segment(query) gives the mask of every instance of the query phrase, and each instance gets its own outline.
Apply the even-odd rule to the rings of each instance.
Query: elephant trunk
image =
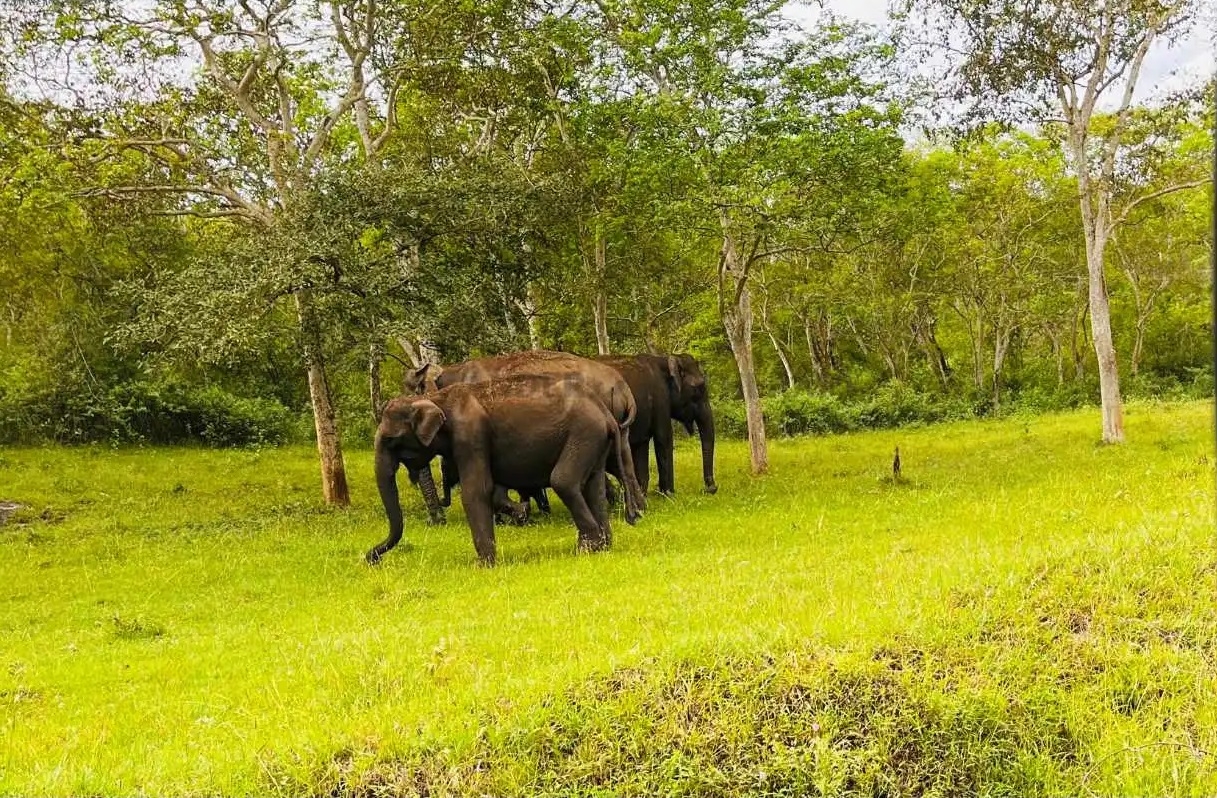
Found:
[[[428,464],[417,471],[417,482],[428,511],[431,524],[443,524],[446,520],[445,516],[433,477],[430,465]],[[447,493],[447,485],[444,492]]]
[[[396,479],[398,460],[378,439],[376,446],[375,473],[379,492],[389,522],[389,533],[386,539],[367,552],[366,559],[369,564],[376,564],[386,552],[392,549],[401,541],[404,525]]]
[[[707,400],[698,410],[696,420],[701,446],[703,471],[704,491],[710,494],[716,493],[717,489],[714,472],[714,461],[715,431],[713,415],[710,404]]]

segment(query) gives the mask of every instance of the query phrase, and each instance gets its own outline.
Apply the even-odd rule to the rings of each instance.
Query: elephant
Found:
[[[460,383],[480,383],[497,377],[525,374],[544,375],[574,386],[583,386],[603,402],[625,430],[634,422],[637,412],[636,402],[628,384],[619,372],[609,365],[568,353],[545,350],[530,350],[510,354],[484,357],[448,366],[427,364],[405,376],[405,390],[422,394]],[[622,467],[611,457],[606,470],[621,482],[626,492],[626,521],[632,524],[639,518],[646,505],[645,493],[638,484],[632,457],[622,457]],[[429,510],[434,516],[438,509],[434,486],[428,490],[426,483],[430,475],[427,469],[420,484]],[[544,512],[548,504],[542,489],[537,506]]]
[[[527,522],[529,515],[530,499],[535,501],[539,511],[546,515],[550,514],[551,508],[544,489],[535,490],[519,489],[520,501],[515,503],[507,497],[504,492],[500,499],[496,499],[496,521],[501,516],[509,518],[517,525],[522,525]],[[441,457],[442,495],[438,503],[445,508],[450,506],[452,488],[459,484],[459,475],[454,463],[449,459]],[[413,474],[411,474],[411,482],[417,482]]]
[[[633,356],[619,355],[600,355],[595,359],[612,366],[623,376],[630,387],[637,403],[637,417],[629,432],[629,439],[635,472],[644,491],[649,487],[649,444],[654,441],[659,492],[665,494],[674,492],[673,452],[674,448],[673,420],[680,422],[691,436],[696,425],[701,445],[704,492],[713,494],[717,492],[714,470],[715,427],[705,377],[696,359],[687,354],[660,355],[642,354]]]
[[[405,395],[393,399],[385,408],[375,439],[375,469],[378,488],[389,523],[389,536],[366,553],[367,562],[374,565],[401,540],[404,524],[396,479],[398,465],[418,471],[437,456],[451,459],[461,474],[462,498],[479,561],[488,567],[495,564],[494,512],[508,488],[529,491],[551,486],[569,508],[578,531],[578,550],[594,551],[610,547],[612,538],[605,494],[605,469],[610,453],[615,453],[619,470],[625,466],[625,435],[616,418],[590,390],[547,376],[516,375],[473,384],[457,384],[423,396]]]

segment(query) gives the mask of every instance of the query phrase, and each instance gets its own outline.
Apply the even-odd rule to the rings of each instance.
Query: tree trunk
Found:
[[[1010,328],[1005,331],[995,330],[995,336],[992,383],[993,395],[993,410],[997,412],[1000,408],[1002,382],[1001,377],[1004,368],[1004,364],[1014,330]]]
[[[597,342],[598,354],[603,355],[611,354],[611,350],[607,324],[607,292],[604,284],[606,272],[606,242],[601,230],[597,227],[594,244],[594,265],[593,284],[595,288],[595,294],[593,304],[593,312],[595,331]]]
[[[369,346],[368,372],[369,376],[369,395],[372,414],[375,423],[379,425],[384,407],[381,379],[381,367],[384,356],[384,346],[382,342],[374,340]]]
[[[1092,337],[1098,364],[1102,410],[1102,438],[1105,443],[1120,443],[1124,441],[1123,407],[1120,393],[1118,367],[1111,326],[1109,301],[1103,270],[1103,252],[1106,244],[1104,232],[1100,230],[1087,237],[1087,254],[1090,289],[1089,293]]]
[[[343,457],[331,392],[328,385],[321,342],[320,330],[311,303],[311,295],[306,291],[299,291],[295,296],[302,337],[304,358],[307,369],[310,398],[314,416],[318,450],[321,467],[323,495],[327,505],[348,506],[350,502]]]
[[[825,374],[814,341],[811,329],[810,315],[804,317],[804,331],[814,376],[817,383],[823,385]]]
[[[518,304],[526,320],[528,329],[530,348],[534,350],[542,349],[538,314],[536,304],[532,294],[532,289],[528,287],[522,300],[518,300]]]
[[[788,390],[795,388],[795,379],[790,361],[782,349],[778,341],[770,329],[765,329],[768,335],[783,367],[786,378]]]
[[[593,314],[598,354],[606,355],[611,353],[611,349],[607,326],[607,298],[603,290],[597,289],[593,305]]]
[[[746,408],[747,426],[752,472],[755,476],[768,472],[768,462],[763,413],[756,379],[751,335],[753,324],[750,294],[747,285],[746,264],[741,263],[736,242],[723,219],[723,245],[722,256],[725,281],[720,290],[731,292],[731,296],[720,297],[724,327],[737,365]]]
[[[1075,311],[1072,319],[1071,334],[1071,352],[1074,363],[1074,379],[1079,382],[1085,379],[1085,360],[1084,356],[1085,334],[1085,327],[1088,317],[1088,303],[1083,303],[1080,312]],[[1082,339],[1079,343],[1079,334]]]
[[[1118,367],[1111,326],[1109,298],[1106,286],[1104,263],[1105,250],[1110,232],[1110,215],[1106,188],[1102,185],[1093,186],[1086,146],[1087,130],[1076,123],[1068,141],[1074,166],[1077,171],[1087,266],[1089,307],[1092,339],[1098,365],[1102,411],[1102,440],[1106,443],[1119,443],[1124,441],[1123,411],[1119,385]]]
[[[1135,336],[1133,349],[1131,355],[1130,372],[1133,377],[1137,376],[1139,369],[1139,365],[1143,355],[1143,350],[1147,317],[1139,315],[1135,327]]]

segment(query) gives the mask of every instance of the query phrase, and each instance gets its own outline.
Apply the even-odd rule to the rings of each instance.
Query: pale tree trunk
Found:
[[[598,288],[593,305],[593,312],[598,354],[605,355],[612,353],[607,327],[607,298],[603,290]]]
[[[772,329],[768,312],[768,289],[762,283],[762,291],[764,295],[764,300],[762,304],[761,324],[762,328],[768,337],[783,367],[786,378],[787,388],[792,390],[795,386],[795,380],[792,368],[789,360]]]
[[[379,424],[384,406],[381,378],[381,367],[384,356],[384,346],[382,342],[374,340],[369,347],[368,373],[369,377],[369,396],[372,414],[375,423]]]
[[[593,314],[598,354],[603,355],[610,354],[611,350],[607,324],[608,307],[605,283],[606,275],[606,241],[602,232],[597,225],[594,242],[593,282],[595,293],[593,304]]]
[[[756,475],[768,473],[767,446],[759,390],[756,382],[752,343],[752,331],[753,321],[750,295],[747,284],[747,264],[742,262],[736,241],[724,217],[723,223],[723,245],[721,258],[722,280],[720,284],[720,304],[724,326],[739,373],[745,404],[752,473]],[[723,291],[729,292],[731,296],[723,297]]]
[[[996,411],[1000,409],[1001,398],[1002,376],[1005,361],[1015,328],[1011,327],[1004,330],[995,330],[992,384],[993,392],[993,409]]]
[[[307,372],[310,396],[314,416],[318,450],[321,467],[323,495],[327,504],[348,506],[350,502],[342,450],[336,422],[336,415],[326,374],[319,327],[311,303],[311,295],[306,291],[298,291],[295,296],[302,337],[303,351]]]
[[[824,370],[819,358],[815,345],[811,329],[810,315],[803,317],[805,337],[815,380],[819,384],[823,384],[825,376]]]
[[[784,352],[778,340],[771,330],[766,326],[766,332],[774,348],[783,367],[786,378],[788,390],[795,388],[795,379],[790,361]]]
[[[1081,212],[1086,251],[1089,307],[1093,345],[1095,350],[1099,375],[1102,412],[1102,440],[1106,443],[1119,443],[1124,441],[1123,407],[1120,393],[1118,367],[1111,325],[1109,297],[1106,287],[1104,256],[1110,231],[1108,200],[1103,186],[1092,187],[1085,147],[1085,131],[1075,129],[1070,140],[1075,167],[1078,173]]]
[[[538,312],[531,288],[527,288],[523,298],[516,301],[526,319],[531,349],[538,350],[542,349]]]

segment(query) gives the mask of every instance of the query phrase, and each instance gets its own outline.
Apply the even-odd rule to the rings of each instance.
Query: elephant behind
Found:
[[[680,422],[691,436],[696,426],[701,445],[704,491],[711,494],[717,491],[714,470],[715,426],[704,374],[697,360],[688,354],[658,355],[642,354],[633,356],[617,355],[600,356],[595,359],[611,366],[621,374],[629,385],[637,404],[637,419],[630,428],[629,439],[635,472],[644,491],[649,487],[649,445],[653,440],[658,474],[658,488],[661,493],[674,492],[673,454],[674,450],[673,420]]]

